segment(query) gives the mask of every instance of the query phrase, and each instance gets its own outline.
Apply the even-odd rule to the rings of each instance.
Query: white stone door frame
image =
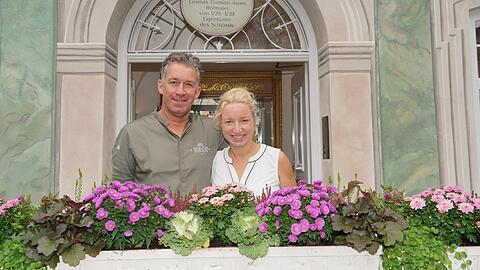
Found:
[[[305,117],[306,128],[306,144],[310,147],[305,147],[306,159],[306,173],[309,179],[320,179],[322,175],[321,166],[312,166],[312,164],[320,164],[322,147],[321,140],[313,140],[311,139],[321,137],[321,126],[316,124],[313,125],[309,123],[321,123],[320,118],[320,101],[318,81],[317,51],[314,31],[306,13],[302,6],[298,0],[290,0],[289,3],[297,14],[301,24],[304,28],[308,45],[308,52],[304,53],[291,53],[270,51],[268,52],[254,52],[242,54],[235,53],[190,51],[200,58],[202,63],[215,63],[220,61],[223,63],[232,63],[267,62],[305,62],[307,67],[305,71],[306,85],[305,94],[307,98],[306,109],[307,113]],[[122,26],[119,37],[118,45],[119,49],[118,64],[117,105],[117,118],[116,122],[117,132],[130,120],[131,109],[125,110],[125,108],[132,108],[133,101],[129,99],[132,95],[128,86],[129,81],[128,74],[128,67],[130,63],[135,63],[162,62],[170,52],[160,53],[144,53],[136,55],[129,55],[127,48],[131,30],[138,13],[145,4],[145,1],[136,1],[130,10]],[[125,89],[129,89],[126,94]]]

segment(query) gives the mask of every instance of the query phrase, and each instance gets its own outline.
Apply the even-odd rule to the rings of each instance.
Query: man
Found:
[[[162,64],[161,78],[157,83],[157,87],[162,98],[160,111],[152,113],[128,124],[120,131],[113,148],[113,179],[122,181],[129,180],[136,180],[145,184],[165,184],[174,192],[180,191],[183,195],[195,190],[199,191],[210,184],[212,162],[217,150],[224,146],[224,141],[220,131],[215,129],[213,119],[203,116],[191,115],[191,107],[194,101],[200,94],[200,68],[199,59],[188,53],[171,53]]]

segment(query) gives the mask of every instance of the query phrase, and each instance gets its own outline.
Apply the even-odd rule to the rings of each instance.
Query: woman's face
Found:
[[[254,132],[255,122],[252,111],[250,109],[249,105],[242,103],[231,103],[224,106],[223,111],[221,117],[221,127],[223,134],[225,138],[229,143],[231,147],[244,147],[249,146],[252,141],[253,136]]]

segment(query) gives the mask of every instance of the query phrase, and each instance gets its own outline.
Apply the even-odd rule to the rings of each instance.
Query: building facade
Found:
[[[8,0],[0,2],[0,130],[2,139],[0,143],[0,193],[8,197],[29,192],[37,196],[53,191],[73,195],[79,168],[83,173],[83,189],[85,193],[111,173],[111,149],[117,133],[123,125],[154,109],[158,102],[154,82],[158,78],[159,66],[170,51],[189,51],[200,57],[203,64],[203,103],[198,103],[198,111],[211,111],[216,97],[230,85],[250,86],[263,105],[258,139],[282,148],[295,166],[297,177],[312,179],[341,178],[342,184],[356,178],[372,188],[389,184],[412,193],[439,184],[458,184],[469,190],[480,190],[480,107],[479,90],[480,2],[476,0],[449,1],[403,0],[384,1],[362,0],[287,0],[255,1],[251,19],[241,30],[227,35],[201,34],[182,16],[181,1],[153,0],[77,0],[19,1]]]

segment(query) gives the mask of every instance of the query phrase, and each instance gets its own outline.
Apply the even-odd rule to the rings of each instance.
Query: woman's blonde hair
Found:
[[[220,128],[221,123],[221,119],[224,108],[227,104],[242,103],[248,105],[252,113],[255,124],[256,122],[258,109],[254,94],[244,88],[233,88],[221,95],[214,117],[216,128]]]

